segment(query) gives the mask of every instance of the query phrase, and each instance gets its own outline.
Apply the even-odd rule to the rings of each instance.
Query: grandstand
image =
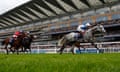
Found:
[[[108,42],[116,41],[120,41],[120,1],[118,0],[77,0],[32,0],[28,2],[9,11],[4,13],[5,14],[0,15],[0,41],[1,41],[7,37],[11,37],[14,31],[22,29],[23,30],[27,31],[31,31],[31,33],[37,35],[37,39],[34,40],[33,45],[53,44],[56,44],[58,39],[62,37],[65,34],[74,31],[76,31],[76,27],[80,24],[83,24],[89,22],[93,24],[100,24],[104,25],[104,26],[107,31],[107,33],[104,38],[103,41]]]

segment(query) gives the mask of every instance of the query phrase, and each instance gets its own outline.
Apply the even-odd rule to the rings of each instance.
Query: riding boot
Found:
[[[13,45],[14,40],[13,36],[10,40],[10,44]]]
[[[83,32],[79,32],[79,36],[80,34],[79,38],[82,38],[83,36]]]

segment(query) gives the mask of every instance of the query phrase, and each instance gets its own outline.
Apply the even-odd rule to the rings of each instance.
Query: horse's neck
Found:
[[[96,26],[93,26],[93,27],[89,29],[94,30],[98,27]]]
[[[17,40],[22,41],[24,37],[23,35],[20,36],[19,37],[18,35]]]
[[[28,35],[26,36],[30,41],[31,42],[32,42],[34,37],[32,35]]]
[[[94,30],[98,27],[96,26],[93,27],[88,29],[85,33],[83,37],[85,38],[83,39],[88,39],[92,37],[92,34],[93,30]]]
[[[19,37],[22,39],[27,36],[24,34],[23,34]]]

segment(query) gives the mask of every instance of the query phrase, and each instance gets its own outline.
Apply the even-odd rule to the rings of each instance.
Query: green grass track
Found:
[[[78,54],[74,55],[70,54],[65,54],[61,55],[57,54],[19,54],[21,55],[12,54],[8,55],[4,54],[0,54],[0,72],[120,72],[120,53],[113,53],[109,54]]]

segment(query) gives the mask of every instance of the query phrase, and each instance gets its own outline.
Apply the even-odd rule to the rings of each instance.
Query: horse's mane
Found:
[[[98,26],[96,25],[93,26],[89,29],[87,30],[93,30]]]

